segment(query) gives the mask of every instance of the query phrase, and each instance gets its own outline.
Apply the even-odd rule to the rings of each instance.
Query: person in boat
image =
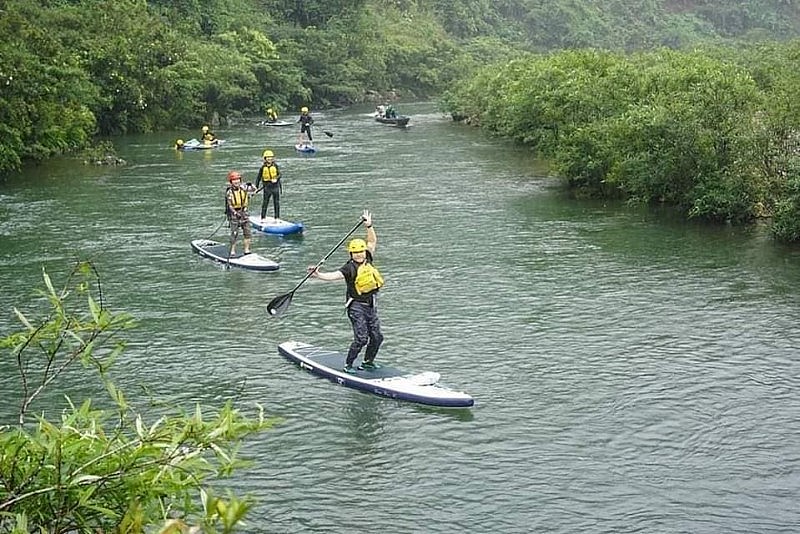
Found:
[[[177,139],[175,143],[174,148],[177,150],[185,150],[185,144],[184,140],[180,139]]]
[[[297,122],[301,123],[300,133],[301,137],[303,135],[307,136],[309,143],[313,143],[313,138],[311,130],[311,126],[315,122],[309,112],[309,108],[305,106],[301,108],[301,114]]]
[[[386,109],[384,105],[378,105],[375,112],[377,117],[382,118],[386,115],[385,114]]]
[[[267,118],[267,122],[272,123],[274,123],[278,121],[278,116],[276,112],[273,108],[268,108],[266,112]]]
[[[388,104],[386,108],[385,115],[386,118],[396,118],[397,114],[395,108],[390,104]]]
[[[210,144],[216,140],[216,138],[207,125],[203,125],[201,129],[201,140],[206,144]]]
[[[358,238],[351,240],[346,246],[351,258],[336,271],[321,272],[316,265],[308,267],[309,276],[326,281],[346,280],[346,305],[348,317],[352,326],[354,337],[347,354],[344,371],[348,373],[355,373],[353,365],[362,349],[366,346],[362,364],[358,366],[358,370],[373,370],[379,367],[374,361],[383,340],[377,306],[377,293],[384,284],[384,280],[373,264],[377,241],[372,216],[368,210],[364,210],[362,217],[366,227],[366,240]]]
[[[240,231],[243,236],[244,250],[244,254],[250,254],[251,233],[249,215],[247,210],[249,201],[249,194],[254,191],[252,184],[242,185],[242,177],[240,173],[236,171],[230,171],[227,176],[228,186],[225,193],[226,214],[228,218],[231,235],[230,255],[234,257],[237,237]]]
[[[263,159],[263,163],[258,172],[255,183],[256,191],[260,185],[263,193],[263,199],[261,209],[261,222],[265,220],[270,198],[273,198],[274,214],[275,219],[280,219],[280,194],[282,189],[280,168],[275,161],[273,150],[265,149],[262,155]]]

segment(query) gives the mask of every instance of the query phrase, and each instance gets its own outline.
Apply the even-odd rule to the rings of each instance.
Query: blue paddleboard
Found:
[[[303,232],[304,228],[303,224],[299,222],[293,222],[266,216],[263,221],[259,215],[250,215],[249,219],[252,227],[256,230],[267,234],[286,235],[299,233]]]
[[[304,153],[314,153],[318,150],[313,145],[301,144],[300,145],[299,143],[295,145],[295,149],[299,152]]]

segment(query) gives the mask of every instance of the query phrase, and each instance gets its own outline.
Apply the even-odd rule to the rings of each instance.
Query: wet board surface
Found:
[[[296,150],[303,153],[316,153],[317,150],[316,147],[310,145],[296,144],[295,147]]]
[[[252,252],[248,254],[243,254],[240,250],[235,254],[228,257],[230,243],[223,243],[207,239],[198,239],[191,242],[192,249],[202,256],[220,263],[244,269],[256,271],[275,271],[279,269],[279,263]],[[237,246],[241,247],[241,243]]]
[[[327,349],[306,343],[294,341],[285,341],[278,346],[279,353],[302,368],[318,376],[324,377],[340,385],[380,396],[422,404],[443,407],[472,407],[475,400],[466,393],[454,390],[439,383],[440,377],[439,373],[429,371],[417,373],[378,363],[382,366],[375,370],[356,370],[353,374],[347,373],[343,369],[346,356],[345,352]]]
[[[262,220],[259,215],[250,215],[249,219],[252,227],[256,230],[264,233],[280,235],[285,235],[302,233],[304,229],[303,223],[298,222],[294,222],[272,217],[266,217]]]
[[[217,148],[221,146],[225,143],[225,140],[217,139],[209,143],[202,142],[195,139],[191,139],[185,142],[182,150],[204,150]]]

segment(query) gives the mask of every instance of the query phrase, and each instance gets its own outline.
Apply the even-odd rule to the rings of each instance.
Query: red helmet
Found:
[[[242,177],[240,173],[236,171],[230,171],[227,176],[227,178],[228,182],[232,183],[233,181],[237,180],[241,181]]]

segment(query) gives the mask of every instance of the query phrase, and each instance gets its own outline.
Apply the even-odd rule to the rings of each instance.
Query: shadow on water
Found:
[[[425,414],[438,416],[460,422],[470,422],[474,420],[473,408],[449,408],[430,406],[414,405],[413,410]]]

